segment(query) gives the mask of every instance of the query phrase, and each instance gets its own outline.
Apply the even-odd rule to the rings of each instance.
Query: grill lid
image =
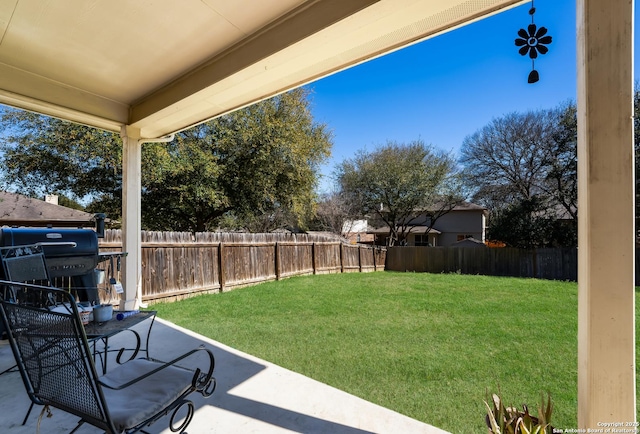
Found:
[[[6,247],[22,245],[37,244],[42,246],[50,277],[69,276],[76,276],[91,273],[98,263],[99,257],[98,238],[95,231],[88,229],[62,229],[40,228],[1,228],[0,233],[0,247]]]

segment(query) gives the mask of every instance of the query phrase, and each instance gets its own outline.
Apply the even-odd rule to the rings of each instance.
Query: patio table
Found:
[[[145,357],[149,357],[149,339],[154,321],[155,321],[156,311],[114,311],[111,320],[99,323],[91,322],[85,326],[85,331],[87,339],[92,346],[94,359],[97,363],[99,357],[103,375],[107,370],[107,357],[109,352],[118,352],[116,362],[121,363],[121,357],[126,352],[132,352],[129,360],[134,359],[140,351],[144,352]],[[109,344],[109,339],[123,332],[128,332],[132,334],[135,339],[135,346],[116,349],[110,349]],[[142,341],[141,336],[133,327],[148,320],[149,324],[146,333],[145,344],[141,347]],[[124,314],[121,320],[117,319],[119,314]]]

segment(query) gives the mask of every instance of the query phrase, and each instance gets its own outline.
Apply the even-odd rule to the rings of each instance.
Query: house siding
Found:
[[[463,238],[473,238],[484,243],[486,240],[486,231],[487,209],[481,206],[469,203],[465,203],[448,212],[437,219],[431,231],[428,235],[429,239],[429,245],[436,247],[448,247],[453,245]],[[405,245],[410,246],[424,245],[423,241],[425,236],[424,232],[430,224],[430,219],[427,214],[423,214],[411,219],[411,225],[416,226],[413,231],[409,231]],[[379,245],[385,245],[389,234],[387,225],[375,230],[375,243]]]
[[[485,243],[486,218],[483,210],[464,210],[460,211],[454,210],[439,218],[433,227],[442,233],[438,237],[438,246],[450,246],[458,241],[458,236],[470,236]]]

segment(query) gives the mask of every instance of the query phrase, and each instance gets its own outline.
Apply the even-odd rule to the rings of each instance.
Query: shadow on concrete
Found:
[[[195,346],[202,345],[212,350],[216,359],[216,368],[215,373],[217,385],[214,395],[207,399],[198,398],[197,407],[212,406],[225,411],[260,421],[273,426],[296,432],[313,433],[365,434],[373,432],[352,427],[313,415],[275,405],[271,402],[236,395],[232,391],[250,381],[267,369],[266,365],[247,355],[243,356],[211,341],[192,336],[185,340],[185,334],[174,326],[169,327],[161,321],[157,321],[152,338],[152,357],[156,350],[154,346],[163,346],[159,341],[169,343],[173,346],[179,342],[171,351],[179,353]],[[272,378],[261,379],[255,386],[248,387],[248,389],[270,400],[277,400],[279,395],[291,393],[305,395],[303,390],[292,391],[282,384],[272,381],[283,376],[275,374]],[[196,423],[197,413],[192,424]],[[305,387],[302,383],[297,387]]]

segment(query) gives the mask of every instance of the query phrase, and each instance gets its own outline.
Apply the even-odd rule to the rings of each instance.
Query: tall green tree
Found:
[[[336,170],[336,177],[341,193],[350,202],[365,216],[376,217],[389,227],[390,231],[389,245],[401,243],[406,239],[417,217],[426,213],[433,213],[429,223],[432,227],[438,217],[451,210],[462,198],[456,180],[454,159],[448,154],[437,151],[431,146],[419,140],[406,144],[402,144],[391,141],[371,152],[363,150],[358,151],[355,156],[340,163]]]
[[[215,229],[224,224],[237,228],[264,231],[286,226],[304,227],[313,214],[314,193],[319,165],[330,155],[331,135],[326,125],[314,122],[310,109],[309,90],[297,89],[178,133],[174,142],[166,144],[144,144],[142,150],[142,212],[143,227],[155,230],[178,230],[199,231]],[[6,109],[1,117],[5,135],[1,143],[4,167],[3,178],[5,185],[31,195],[40,196],[46,192],[59,191],[72,199],[90,201],[89,210],[107,212],[111,219],[120,217],[122,180],[121,167],[121,140],[117,135],[18,110]]]
[[[559,219],[554,215],[547,212],[546,205],[540,196],[535,196],[530,199],[525,199],[493,211],[488,228],[491,238],[501,241],[512,247],[517,247],[527,249],[558,246],[574,246],[577,234],[575,224]]]
[[[297,89],[179,133],[174,141],[151,155],[153,171],[145,190],[145,211],[162,210],[162,219],[170,219],[174,228],[199,231],[214,229],[221,225],[261,232],[288,226],[305,228],[313,216],[316,186],[320,164],[328,158],[332,144],[331,135],[326,125],[314,122],[309,105],[309,90]],[[152,226],[163,230],[162,220]]]

